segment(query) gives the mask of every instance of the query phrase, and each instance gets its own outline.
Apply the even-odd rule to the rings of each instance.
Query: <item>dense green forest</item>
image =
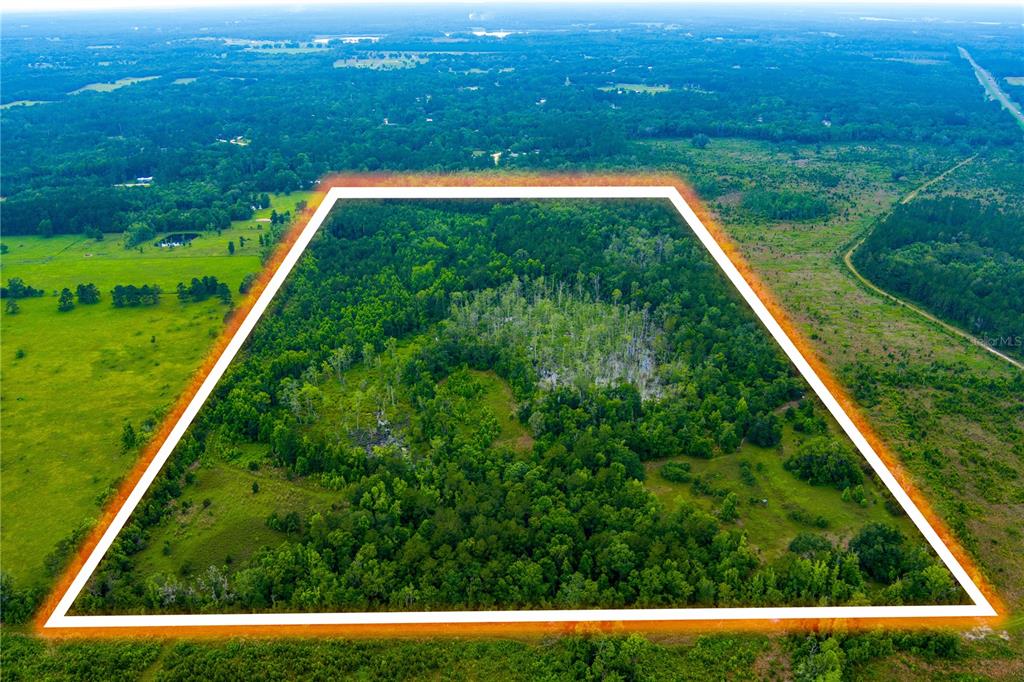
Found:
[[[727,31],[708,18],[688,17],[688,30],[623,27],[611,14],[596,18],[589,31],[566,31],[564,18],[536,17],[534,30],[517,31],[501,39],[452,29],[453,16],[423,18],[416,31],[394,24],[381,36],[379,19],[350,16],[346,29],[378,37],[374,42],[307,44],[305,31],[324,31],[311,11],[268,26],[248,17],[270,40],[266,45],[234,21],[221,21],[216,34],[198,35],[187,23],[158,29],[145,23],[133,31],[77,24],[58,46],[46,42],[46,23],[9,24],[1,64],[5,102],[42,102],[3,110],[3,221],[7,234],[126,232],[145,235],[166,230],[212,230],[249,215],[261,192],[306,189],[325,173],[339,171],[476,170],[644,163],[632,142],[643,139],[694,139],[704,146],[726,136],[795,143],[892,142],[935,144],[966,154],[983,147],[1020,144],[1020,133],[997,105],[984,102],[967,64],[957,56],[952,36],[933,25],[931,35],[901,34],[898,50],[889,36],[846,19],[842,35],[805,30],[830,24],[765,16],[733,17]],[[753,195],[748,201],[774,219],[818,217],[827,209],[819,197]],[[148,78],[108,91],[102,85],[125,79]],[[784,50],[773,43],[772,30],[788,35]]]
[[[643,485],[645,459],[728,456],[749,436],[779,449],[796,475],[850,494],[865,480],[865,462],[831,433],[781,353],[687,228],[666,205],[646,202],[359,203],[337,206],[268,312],[106,558],[76,608],[88,612],[160,611],[505,608],[957,602],[960,590],[927,550],[887,523],[866,524],[846,546],[812,533],[799,534],[782,560],[765,562],[734,522],[744,513],[735,493],[724,498],[716,517],[686,503],[670,513]],[[268,516],[266,524],[287,537],[252,554],[249,561],[185,567],[166,575],[139,575],[132,563],[160,524],[174,524],[182,493],[201,473],[194,466],[243,459],[249,468],[273,467],[337,492],[330,508]],[[805,438],[795,452],[782,451],[777,412],[800,400]],[[510,387],[515,400],[503,410],[479,409],[491,372]],[[511,420],[517,440],[502,439],[502,420]],[[351,378],[359,368],[368,368],[374,383]],[[360,395],[352,421],[345,420],[355,393]]]
[[[1015,614],[1021,602],[1021,375],[1003,375],[967,347],[858,289],[836,258],[902,195],[968,156],[976,160],[933,188],[981,199],[980,207],[950,209],[973,234],[934,233],[910,216],[919,233],[890,244],[880,226],[856,256],[879,264],[871,279],[1014,353],[1012,265],[1021,259],[984,235],[988,215],[1000,225],[1020,203],[1021,129],[983,91],[956,47],[965,47],[1020,102],[1020,12],[971,8],[873,8],[869,16],[841,9],[537,7],[524,16],[511,11],[468,17],[464,8],[390,14],[371,8],[223,11],[3,17],[0,173],[4,266],[3,551],[0,555],[0,665],[9,679],[175,679],[251,677],[670,679],[754,678],[781,672],[801,680],[1020,677],[1020,618],[992,631],[775,637],[710,636],[659,643],[639,638],[556,638],[535,642],[159,641],[49,642],[20,632],[107,500],[220,325],[237,285],[243,294],[259,262],[187,265],[156,275],[153,241],[169,231],[199,232],[224,258],[243,235],[266,255],[295,199],[267,194],[310,187],[323,173],[341,171],[669,170],[691,182],[831,367],[842,377],[909,473]],[[612,286],[595,251],[555,274],[547,254],[479,262],[469,246],[420,244],[390,282],[369,283],[370,272],[331,273],[375,292],[372,309],[296,281],[290,292],[307,294],[287,318],[301,335],[277,358],[269,374],[231,376],[220,394],[156,493],[151,499],[79,608],[171,611],[268,603],[269,570],[314,576],[276,601],[274,609],[310,608],[314,583],[339,604],[370,585],[368,608],[394,608],[387,586],[403,579],[401,598],[438,603],[654,603],[693,588],[684,603],[721,603],[763,592],[787,603],[852,603],[851,587],[875,602],[910,600],[947,585],[899,518],[872,501],[872,478],[851,462],[815,401],[793,397],[774,410],[775,385],[739,419],[737,389],[760,390],[759,369],[744,368],[719,391],[711,368],[732,367],[763,347],[740,348],[716,336],[687,348],[666,316],[658,285]],[[785,510],[768,530],[788,538],[774,554],[753,543],[768,461],[789,489],[834,497]],[[201,561],[170,528],[227,508],[247,510],[260,530],[242,541],[214,537]],[[19,476],[38,491],[65,485],[73,514],[47,508],[46,529],[24,522],[12,491]],[[408,566],[425,548],[494,581],[439,586]],[[59,379],[90,376],[87,416],[52,420],[38,401],[74,401]],[[956,318],[962,300],[933,300],[916,277],[935,284],[955,275],[981,318]],[[489,570],[487,557],[509,555],[536,548],[518,583]],[[468,331],[517,354],[470,349],[450,339]],[[550,341],[582,323],[581,356]],[[859,526],[851,535],[821,514],[845,506]],[[678,383],[700,380],[701,392],[669,411]],[[440,526],[413,491],[422,488],[444,502]],[[631,219],[602,257],[629,253]],[[596,488],[605,507],[583,515],[577,497]],[[659,535],[683,528],[688,545],[664,550]],[[72,447],[64,424],[95,437],[91,448]],[[31,535],[38,556],[12,551],[12,536]],[[131,274],[99,274],[122,251]],[[464,473],[450,471],[456,453],[480,455]],[[285,553],[239,551],[246,543],[288,547]],[[765,373],[790,382],[769,351]],[[518,324],[490,328],[503,306]],[[136,288],[115,309],[112,288]],[[512,520],[490,510],[510,498]],[[740,321],[727,308],[710,326]],[[358,555],[356,541],[372,544],[377,556]],[[621,332],[637,343],[608,345]],[[67,364],[42,363],[51,351]]]
[[[854,254],[855,263],[868,277],[889,291],[905,296],[967,329],[1001,351],[1021,355],[1024,351],[1024,214],[984,205],[980,201],[946,197],[899,205],[875,227]]]

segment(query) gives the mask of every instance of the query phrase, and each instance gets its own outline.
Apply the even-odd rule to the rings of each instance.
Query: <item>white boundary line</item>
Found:
[[[678,191],[672,186],[508,186],[504,187],[335,187],[330,189],[231,340],[45,623],[44,628],[89,628],[314,625],[595,622],[782,620],[983,617],[997,616],[995,610],[901,486],[861,432]],[[335,613],[294,613],[68,616],[68,611],[245,341],[337,201],[356,199],[424,200],[429,199],[560,199],[668,199],[674,206],[867,461],[974,603],[966,605],[906,606],[710,608],[531,610]]]

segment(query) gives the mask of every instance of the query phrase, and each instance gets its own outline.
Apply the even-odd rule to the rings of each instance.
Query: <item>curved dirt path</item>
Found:
[[[912,311],[948,332],[969,342],[1020,369],[1024,371],[1024,363],[1012,358],[990,346],[983,341],[960,328],[944,321],[911,302],[898,297],[877,286],[857,270],[852,261],[853,254],[865,241],[866,235],[853,244],[843,255],[843,262],[852,275],[863,285],[879,295]],[[959,168],[974,160],[976,154],[960,162],[914,189],[900,200],[899,204],[907,204],[926,188],[938,182]]]

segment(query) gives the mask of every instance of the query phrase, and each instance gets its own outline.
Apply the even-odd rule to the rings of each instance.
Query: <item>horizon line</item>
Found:
[[[90,2],[74,2],[68,0],[9,0],[0,4],[0,14],[41,15],[58,13],[72,15],[113,12],[136,14],[151,12],[177,12],[225,9],[278,9],[296,12],[325,8],[364,8],[382,6],[412,6],[437,9],[467,7],[523,7],[551,9],[565,9],[595,5],[616,5],[625,13],[646,7],[698,7],[717,9],[723,6],[772,9],[785,8],[797,8],[810,10],[843,8],[886,9],[921,8],[973,10],[1020,7],[1018,0],[984,0],[977,4],[954,0],[898,0],[894,3],[880,0],[785,0],[778,2],[754,0],[645,0],[636,4],[624,6],[615,0],[560,0],[554,4],[540,0],[248,0],[137,0],[94,0]]]

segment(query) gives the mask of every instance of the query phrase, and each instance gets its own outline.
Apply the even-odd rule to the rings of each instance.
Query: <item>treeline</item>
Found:
[[[27,189],[5,199],[2,208],[5,233],[47,236],[57,233],[84,233],[89,236],[102,238],[103,232],[124,231],[128,245],[133,246],[145,242],[160,232],[175,231],[201,232],[227,228],[232,220],[245,220],[252,216],[254,207],[262,207],[260,194],[229,188],[223,191],[215,184],[205,181],[194,181],[146,187],[100,187],[87,184],[72,191],[62,188]]]
[[[652,151],[635,140],[738,137],[779,142],[815,143],[884,141],[934,145],[955,150],[1020,144],[1019,132],[997,105],[983,102],[968,67],[956,79],[948,76],[954,66],[932,69],[864,56],[878,48],[876,35],[850,36],[841,48],[831,39],[806,32],[792,32],[785,41],[680,41],[632,28],[616,35],[572,32],[554,37],[536,34],[516,36],[497,50],[491,40],[460,54],[435,54],[416,68],[380,72],[369,69],[331,69],[331,62],[351,48],[333,48],[288,60],[287,70],[264,53],[229,50],[228,66],[211,66],[222,44],[174,41],[172,47],[120,35],[120,49],[158,73],[192,73],[199,79],[185,86],[170,85],[170,76],[122,89],[108,97],[63,95],[77,84],[112,77],[109,69],[97,71],[89,49],[61,48],[61,60],[70,68],[39,71],[39,53],[13,44],[5,68],[5,96],[57,101],[51,105],[5,110],[3,183],[6,199],[1,208],[7,233],[131,231],[134,239],[169,229],[205,231],[251,215],[255,190],[290,191],[305,189],[328,172],[478,171],[495,168],[490,154],[501,152],[500,167],[552,169],[650,164]],[[652,71],[670,90],[656,95],[604,92],[611,72],[622,82],[649,83]],[[765,206],[784,220],[824,215],[819,203],[809,200],[798,205]],[[917,36],[927,51],[949,52],[948,40]],[[241,134],[252,143],[244,147],[217,140]],[[151,187],[129,187],[141,177],[153,178]],[[273,119],[251,115],[255,109],[278,112]],[[644,67],[634,62],[633,54],[643,54]]]
[[[921,199],[900,205],[878,223],[854,254],[854,263],[869,279],[893,294],[911,299],[939,315],[958,324],[1003,352],[1024,355],[1024,214],[1005,211],[957,196],[936,199]]]
[[[232,295],[229,287],[226,283],[218,281],[216,276],[205,276],[201,278],[192,278],[191,282],[187,285],[180,281],[176,288],[177,296],[180,301],[186,302],[190,301],[195,302],[203,301],[216,295],[223,303],[230,304]]]
[[[744,513],[733,494],[714,515],[686,503],[669,513],[643,485],[645,460],[683,454],[700,457],[733,452],[758,423],[766,422],[761,439],[778,443],[772,415],[806,389],[702,247],[660,203],[556,202],[361,202],[336,208],[287,284],[117,540],[75,608],[85,612],[517,608],[957,602],[960,591],[923,545],[867,528],[849,548],[820,536],[771,563],[762,562],[733,522]],[[172,575],[148,576],[133,570],[135,557],[172,516],[197,460],[218,461],[229,448],[258,443],[268,454],[256,463],[337,490],[337,504],[304,514],[270,515],[267,524],[286,536],[243,561],[195,566]],[[497,442],[498,419],[464,408],[482,397],[463,369],[492,371],[511,386],[518,407],[514,419],[531,434],[524,450]],[[371,424],[344,430],[331,419],[341,408],[330,396],[355,392],[345,373],[359,362],[381,377],[360,384],[371,407]],[[585,361],[622,364],[623,371],[604,375],[560,359],[561,343],[576,347]],[[634,355],[652,363],[659,389],[641,393],[642,378],[630,374]],[[507,333],[465,334],[472,325],[508,327]],[[876,558],[900,552],[896,567],[875,567]],[[800,408],[806,425],[817,425],[810,402]],[[396,339],[418,339],[411,352],[399,353]],[[580,306],[600,313],[584,326]],[[552,380],[551,372],[569,372],[569,380]]]
[[[438,638],[403,641],[320,637],[305,639],[246,638],[234,640],[202,639],[167,642],[141,638],[107,641],[56,641],[49,643],[4,629],[5,667],[12,679],[135,679],[154,672],[160,680],[175,681],[241,679],[361,679],[388,682],[439,677],[462,679],[499,678],[510,682],[542,679],[651,681],[656,680],[708,681],[746,677],[764,654],[768,638],[749,635],[707,635],[677,643],[653,642],[639,634],[567,636],[532,642],[519,640]],[[875,631],[871,632],[796,634],[783,638],[775,660],[792,666],[795,680],[840,679],[879,668],[878,661],[896,654],[946,666],[964,659],[963,639],[952,631]]]
[[[7,285],[0,288],[0,298],[7,298],[14,299],[36,297],[41,297],[46,293],[41,289],[37,289],[25,283],[23,279],[18,277],[9,278]]]
[[[98,303],[100,299],[100,292],[94,284],[78,284],[75,292],[65,286],[58,295],[57,311],[66,312],[74,308],[76,294],[79,303],[89,305]],[[4,290],[6,300],[5,311],[9,314],[18,314],[21,309],[17,302],[19,298],[44,296],[44,292],[28,286],[19,278],[12,278]]]
[[[213,276],[205,276],[201,278],[193,278],[188,286],[181,282],[176,286],[177,298],[183,302],[200,302],[216,296],[225,304],[230,304],[232,300],[230,287]],[[159,303],[163,290],[157,284],[125,285],[114,285],[110,293],[112,305],[117,308],[155,305]],[[58,310],[66,312],[74,308],[75,298],[79,304],[90,305],[100,303],[102,293],[94,283],[80,283],[73,290],[65,286],[58,294]],[[17,313],[21,309],[16,303],[16,299],[45,296],[45,292],[27,285],[21,278],[11,278],[2,290],[2,298],[7,299],[7,313]],[[250,282],[253,276],[248,276]]]
[[[743,206],[751,212],[761,217],[773,220],[806,220],[823,218],[827,216],[830,210],[828,202],[821,195],[785,190],[771,191],[756,189],[746,193],[743,199]]]
[[[111,300],[114,307],[129,307],[151,305],[156,305],[162,292],[161,288],[154,284],[152,285],[116,285],[111,292]]]

